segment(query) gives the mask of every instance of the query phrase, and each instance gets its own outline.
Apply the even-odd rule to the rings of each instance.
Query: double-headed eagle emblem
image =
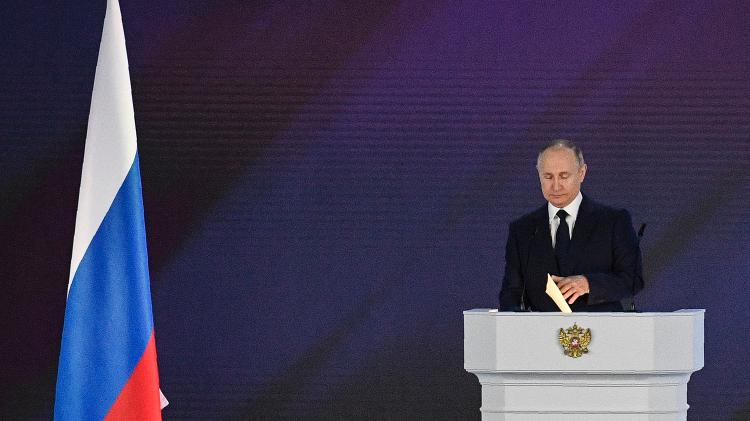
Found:
[[[588,352],[588,346],[591,342],[592,336],[590,329],[584,329],[579,327],[574,322],[574,325],[566,330],[561,328],[559,332],[559,341],[563,348],[564,354],[573,358],[577,358]]]

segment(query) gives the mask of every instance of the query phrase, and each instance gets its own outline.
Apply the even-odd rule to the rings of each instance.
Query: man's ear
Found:
[[[584,181],[587,169],[587,165],[585,164],[579,168],[580,176],[580,181],[582,182]]]

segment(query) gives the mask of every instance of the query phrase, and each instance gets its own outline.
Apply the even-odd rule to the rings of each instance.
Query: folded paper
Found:
[[[549,274],[548,275],[547,282],[545,291],[548,296],[554,301],[560,310],[564,313],[572,313],[572,311],[562,294],[560,290]]]

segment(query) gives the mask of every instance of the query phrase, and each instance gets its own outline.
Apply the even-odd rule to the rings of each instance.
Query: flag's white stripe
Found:
[[[136,133],[126,50],[121,15],[116,0],[108,0],[93,89],[87,133],[70,271],[68,291],[81,260],[93,237],[111,205],[134,160],[136,152]]]
[[[160,409],[162,409],[162,410],[167,406],[169,405],[169,402],[162,392],[160,388],[159,390],[160,402]]]

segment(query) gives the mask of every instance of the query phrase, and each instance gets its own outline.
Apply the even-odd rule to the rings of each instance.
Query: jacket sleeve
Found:
[[[522,278],[521,261],[519,251],[519,245],[517,239],[518,234],[515,224],[510,224],[505,253],[505,267],[503,280],[499,296],[499,310],[504,311],[510,311],[518,309],[520,305],[523,286]]]
[[[609,271],[583,274],[588,278],[590,291],[587,304],[592,305],[608,302],[619,301],[631,295],[633,291],[638,292],[643,288],[640,250],[637,237],[633,228],[630,213],[626,210],[621,210],[616,213],[612,230],[612,254],[611,267]]]

